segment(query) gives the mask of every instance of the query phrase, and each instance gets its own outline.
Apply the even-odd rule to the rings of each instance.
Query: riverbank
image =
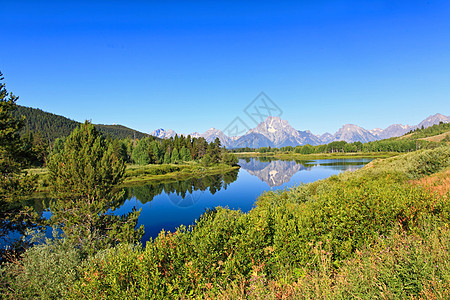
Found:
[[[140,185],[151,182],[170,182],[184,180],[194,177],[200,177],[225,173],[239,169],[239,166],[231,166],[224,164],[216,164],[209,167],[205,167],[199,163],[195,162],[187,162],[182,164],[152,164],[143,166],[139,165],[127,165],[122,186],[133,186]],[[49,185],[48,172],[47,168],[35,168],[25,170],[31,175],[38,175],[38,181],[37,194],[49,192]]]
[[[217,164],[209,167],[205,167],[198,163],[194,162],[189,162],[189,163],[174,165],[176,164],[152,165],[141,166],[137,165],[128,165],[125,174],[125,178],[122,185],[127,187],[135,185],[140,185],[149,182],[168,182],[185,180],[194,177],[201,177],[209,175],[223,174],[241,168],[238,166],[231,166],[224,164]]]
[[[402,153],[394,152],[370,152],[366,153],[362,152],[350,153],[326,153],[304,154],[288,152],[270,152],[266,153],[252,152],[243,152],[234,154],[239,158],[262,157],[273,157],[274,159],[291,160],[308,160],[331,159],[348,159],[352,158],[356,159],[369,158],[377,159],[375,158],[387,158],[399,155]]]

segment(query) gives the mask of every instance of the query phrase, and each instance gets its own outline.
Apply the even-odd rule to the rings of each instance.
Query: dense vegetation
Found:
[[[25,230],[34,224],[35,215],[28,208],[23,208],[19,202],[26,196],[32,193],[36,186],[36,178],[28,175],[22,170],[29,165],[30,152],[21,139],[19,133],[23,126],[23,119],[14,118],[12,114],[15,109],[18,97],[8,92],[3,81],[2,73],[0,71],[0,242],[7,238],[9,232],[18,232],[23,234]],[[18,241],[12,245],[12,249],[22,249],[24,245],[22,241]],[[9,252],[2,249],[2,257]]]
[[[52,142],[57,138],[62,138],[66,137],[75,129],[80,125],[80,123],[65,117],[46,112],[39,109],[17,105],[15,110],[13,116],[17,118],[23,116],[25,117],[22,133],[41,134],[44,139],[48,142]],[[148,136],[147,134],[131,129],[121,125],[106,125],[96,124],[94,127],[106,136],[109,136],[114,139],[123,139],[127,138],[132,139],[134,138],[141,139]]]
[[[103,125],[95,124],[95,128],[114,144],[116,154],[120,156],[126,163],[132,163],[141,165],[179,163],[190,161],[201,161],[206,166],[210,166],[220,162],[230,165],[234,165],[238,162],[235,157],[223,149],[218,140],[208,144],[205,139],[179,136],[166,140],[162,140],[120,125]],[[45,112],[39,109],[16,105],[11,114],[14,119],[22,118],[23,124],[20,131],[22,141],[20,150],[27,156],[26,160],[31,167],[42,167],[46,165],[51,155],[59,153],[64,146],[64,141],[71,132],[80,126],[80,123],[64,117]]]
[[[450,131],[450,123],[442,123],[438,124],[425,128],[418,128],[409,132],[400,138],[403,139],[415,139],[429,137],[438,135]]]
[[[196,160],[201,161],[204,166],[209,166],[220,162],[231,165],[236,165],[238,161],[235,155],[228,153],[221,145],[220,141],[217,137],[214,142],[209,143],[203,138],[191,138],[191,136],[179,136],[177,134],[174,138],[166,139],[159,141],[154,140],[151,138],[146,138],[139,141],[132,151],[129,159],[133,162],[140,165],[155,164],[174,164]],[[125,150],[130,147],[122,143],[121,147]]]
[[[450,208],[446,194],[433,193],[420,184],[420,179],[449,169],[450,146],[443,146],[435,149],[423,150],[376,162],[361,170],[279,192],[268,192],[260,197],[254,209],[248,213],[219,208],[204,214],[191,229],[180,227],[175,233],[163,232],[144,248],[131,244],[121,244],[84,257],[64,239],[51,241],[28,250],[19,264],[5,266],[3,278],[9,282],[9,292],[12,297],[114,298],[245,297],[255,298],[274,297],[317,298],[380,297],[397,298],[426,296],[447,298],[450,285],[449,243],[450,239],[449,217]],[[431,187],[439,186],[440,182],[436,181]],[[441,180],[447,180],[447,174]]]

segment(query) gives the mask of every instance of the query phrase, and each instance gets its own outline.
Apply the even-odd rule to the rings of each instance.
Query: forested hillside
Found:
[[[14,113],[14,117],[25,116],[25,125],[21,133],[31,132],[32,133],[36,133],[40,132],[46,139],[53,141],[57,138],[67,137],[72,131],[80,125],[80,123],[65,117],[46,112],[39,109],[17,105],[17,109]],[[94,126],[102,133],[109,136],[114,139],[135,138],[141,139],[149,135],[146,134],[120,125],[102,125],[98,124]]]
[[[411,140],[427,138],[439,135],[450,132],[450,123],[441,123],[436,125],[435,125],[425,128],[417,129],[413,131],[411,131],[404,135],[398,138],[399,139],[406,139]]]

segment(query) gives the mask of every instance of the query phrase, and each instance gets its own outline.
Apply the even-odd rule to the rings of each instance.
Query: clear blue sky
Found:
[[[118,123],[146,132],[160,127],[181,132],[204,131],[211,127],[223,129],[238,115],[253,127],[242,111],[262,90],[284,111],[281,117],[300,130],[310,129],[313,133],[334,132],[345,123],[357,124],[368,129],[387,126],[393,123],[416,124],[429,115],[439,112],[448,115],[450,111],[450,1],[442,1],[244,1],[50,1],[0,0],[0,69],[4,74],[8,90],[20,96],[19,104],[38,108],[80,121],[90,119],[95,123]]]

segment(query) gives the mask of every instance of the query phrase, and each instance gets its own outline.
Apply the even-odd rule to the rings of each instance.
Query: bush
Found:
[[[5,298],[18,299],[57,299],[68,298],[71,293],[73,283],[77,280],[79,275],[78,270],[82,260],[81,252],[65,239],[58,240],[47,240],[45,244],[35,246],[27,250],[23,256],[22,260],[12,264],[5,265],[2,269],[2,278],[3,284],[2,293]]]

